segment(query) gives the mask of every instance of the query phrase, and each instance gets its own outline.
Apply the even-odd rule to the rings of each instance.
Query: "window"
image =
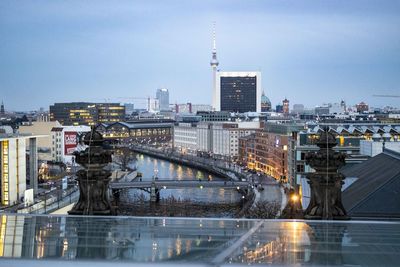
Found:
[[[300,173],[304,172],[304,165],[300,164],[299,163],[296,167],[296,171]]]

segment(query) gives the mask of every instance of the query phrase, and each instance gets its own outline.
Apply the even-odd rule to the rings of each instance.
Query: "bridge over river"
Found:
[[[158,179],[153,181],[137,181],[137,180],[129,182],[114,182],[110,183],[110,189],[119,189],[134,188],[138,189],[149,188],[154,187],[158,189],[166,189],[166,188],[170,189],[193,188],[212,188],[235,189],[244,189],[251,185],[246,181],[207,181],[199,180],[201,181],[193,180],[162,180]]]
[[[235,189],[239,191],[242,195],[247,195],[251,186],[250,182],[242,181],[214,181],[192,180],[163,180],[158,179],[150,181],[137,181],[137,180],[129,182],[114,182],[110,183],[109,188],[114,191],[117,191],[127,189],[141,189],[149,193],[150,193],[150,200],[153,202],[158,202],[160,199],[160,191],[163,189],[174,189],[197,188],[201,189],[205,188],[228,189]]]

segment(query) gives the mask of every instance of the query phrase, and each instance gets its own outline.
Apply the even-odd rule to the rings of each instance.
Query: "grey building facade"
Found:
[[[156,96],[156,97],[159,101],[159,105],[160,111],[167,111],[170,109],[169,106],[169,93],[168,89],[164,88],[160,88],[162,89],[157,89]]]

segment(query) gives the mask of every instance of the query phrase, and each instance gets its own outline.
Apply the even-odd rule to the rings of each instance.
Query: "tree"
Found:
[[[255,203],[254,207],[251,207],[246,213],[244,217],[248,218],[263,219],[272,219],[276,218],[280,210],[280,206],[279,203],[266,201],[264,200],[265,201],[260,201],[256,203]]]
[[[115,162],[116,163],[122,168],[120,169],[124,171],[128,169],[129,169],[129,163],[135,160],[136,160],[136,156],[134,152],[127,147],[121,147],[123,148],[118,148],[115,152],[114,156]]]

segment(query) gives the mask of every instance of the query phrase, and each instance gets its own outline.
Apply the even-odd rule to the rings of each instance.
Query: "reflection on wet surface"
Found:
[[[1,215],[0,232],[0,257],[5,258],[77,260],[117,260],[131,262],[177,262],[215,264],[276,264],[280,265],[293,264],[300,264],[324,266],[331,265],[353,265],[398,266],[400,259],[400,223],[362,222],[281,221],[277,220],[266,221],[221,219],[190,219],[121,217],[66,217]]]

